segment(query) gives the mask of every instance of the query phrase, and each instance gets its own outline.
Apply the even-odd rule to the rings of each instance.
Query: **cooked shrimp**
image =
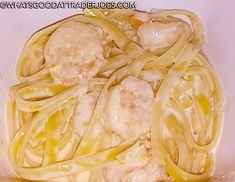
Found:
[[[102,65],[103,53],[102,41],[100,39],[97,32],[93,28],[88,25],[81,23],[72,21],[64,24],[60,27],[52,34],[47,43],[44,50],[45,59],[45,63],[49,68],[50,72],[56,83],[67,85],[72,85],[83,81],[88,79],[93,76],[98,72],[101,65]]]
[[[120,136],[124,139],[137,136],[144,134],[150,130],[150,122],[149,117],[150,119],[152,105],[154,96],[153,91],[151,87],[148,83],[144,81],[131,76],[129,76],[121,82],[121,84],[114,87],[110,91],[105,114],[104,119],[104,126],[110,130],[114,133]]]
[[[150,13],[138,11],[135,11],[133,16],[131,17],[134,18],[142,22],[145,22],[146,23],[151,21],[151,18],[149,14]]]
[[[99,92],[91,92],[86,95],[78,105],[75,112],[74,119],[74,127],[77,134],[81,137],[84,135],[86,128],[90,120],[94,110],[99,94]]]
[[[166,169],[163,167],[158,165],[152,161],[149,161],[148,163],[143,166],[139,167],[135,169],[130,173],[125,176],[123,180],[123,182],[152,182],[161,181],[167,178],[168,177],[167,174]]]
[[[138,27],[137,33],[140,39],[140,43],[142,47],[146,50],[155,51],[162,48],[165,48],[174,44],[181,34],[182,34],[183,30],[183,29],[179,23],[173,22],[166,24],[159,22],[153,22],[149,23],[144,23]]]
[[[150,15],[146,12],[135,11],[133,15],[130,20],[130,21],[133,27],[134,26],[136,28],[138,28],[142,23],[146,23],[151,21],[151,19]]]
[[[145,148],[147,152],[147,160],[140,162],[128,164],[121,164],[117,161],[114,162],[106,166],[100,170],[101,172],[101,177],[100,181],[105,182],[154,182],[162,180],[165,180],[170,181],[165,167],[159,165],[153,161],[151,153],[151,148],[149,148],[145,147]]]

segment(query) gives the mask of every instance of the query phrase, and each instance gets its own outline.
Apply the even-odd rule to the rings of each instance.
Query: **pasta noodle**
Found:
[[[144,140],[150,143],[152,161],[165,169],[170,176],[168,180],[181,181],[203,181],[210,177],[214,168],[214,150],[221,132],[222,120],[223,95],[216,75],[207,59],[201,54],[204,38],[204,33],[202,23],[196,15],[188,11],[180,10],[162,10],[155,13],[146,13],[130,10],[123,11],[119,10],[108,10],[100,11],[96,9],[84,10],[85,15],[77,15],[63,20],[45,28],[34,34],[25,45],[17,64],[16,71],[17,76],[21,83],[11,88],[8,103],[8,119],[9,135],[11,139],[8,152],[10,161],[19,177],[30,180],[74,180],[77,175],[90,175],[90,181],[101,181],[99,177],[102,173],[96,172],[115,162],[126,164],[137,161],[148,161],[148,149],[140,142],[143,135],[125,138],[114,144],[114,138],[120,130],[111,131],[107,129],[107,124],[104,120],[103,113],[107,110],[112,99],[112,92],[115,93],[115,89],[125,88],[125,80],[130,80],[143,85],[147,84],[145,92],[147,101],[147,90],[151,87],[149,98],[153,97],[153,103],[149,129],[150,137]],[[88,26],[100,33],[99,35],[104,37],[104,44],[107,48],[105,57],[96,59],[104,59],[103,63],[92,76],[84,77],[85,81],[79,81],[75,84],[68,84],[58,77],[59,83],[55,78],[57,74],[57,62],[48,66],[45,50],[56,38],[56,32],[66,26],[71,32],[76,28]],[[177,25],[179,29],[179,36],[173,36],[174,41],[163,39],[167,45],[157,51],[152,51],[144,47],[145,34],[141,34],[139,27],[143,25],[155,26],[159,29]],[[91,117],[80,128],[86,126],[82,134],[73,128],[77,125],[76,114],[79,106],[88,99],[88,95],[98,93],[98,98],[95,102]],[[67,67],[72,70],[78,63],[63,63],[62,67],[65,71]],[[96,66],[94,62],[87,62],[79,66],[90,69]],[[176,17],[176,15],[185,16],[190,19],[191,23]],[[142,13],[136,17],[146,17],[142,19],[135,19],[136,13]],[[70,56],[74,54],[66,51],[65,55]],[[130,154],[134,159],[127,159]],[[92,50],[96,50],[94,42]],[[127,100],[135,96],[129,95]],[[63,50],[59,50],[62,56]],[[149,40],[153,45],[153,40]],[[159,36],[164,33],[160,32]]]

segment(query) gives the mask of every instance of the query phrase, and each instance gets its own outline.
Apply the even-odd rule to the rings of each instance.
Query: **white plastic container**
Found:
[[[235,181],[235,124],[234,120],[235,116],[235,1],[231,0],[199,0],[195,1],[191,0],[160,0],[156,1],[152,0],[138,0],[137,3],[137,9],[150,11],[152,8],[163,9],[184,9],[192,11],[199,15],[204,24],[206,32],[206,40],[204,49],[219,78],[221,84],[225,95],[225,102],[224,113],[225,113],[222,137],[219,145],[217,151],[216,169],[214,174],[215,178],[221,178],[221,181]],[[15,176],[7,158],[7,144],[6,107],[6,102],[9,88],[18,82],[15,75],[15,66],[19,55],[25,43],[34,32],[54,22],[80,12],[81,10],[72,9],[46,10],[25,9],[15,10],[0,9],[0,33],[1,37],[0,44],[0,129],[0,181],[7,179],[1,176]]]

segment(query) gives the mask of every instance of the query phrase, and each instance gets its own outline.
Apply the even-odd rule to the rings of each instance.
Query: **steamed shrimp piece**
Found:
[[[152,108],[153,98],[154,98],[153,91],[150,85],[146,82],[142,80],[136,78],[132,76],[129,76],[122,81],[121,84],[116,86],[111,89],[107,103],[105,115],[104,120],[104,126],[110,130],[124,139],[139,136],[144,134],[150,130],[150,117]]]
[[[86,95],[78,105],[75,112],[74,119],[74,128],[77,134],[81,137],[83,136],[90,120],[92,116],[97,100],[98,100],[99,92],[91,92]]]
[[[151,17],[150,17],[149,13],[145,12],[135,11],[132,17],[133,18],[142,22],[145,22],[146,23],[151,21]]]
[[[167,178],[168,177],[167,174],[166,169],[163,167],[158,165],[152,161],[149,161],[148,163],[143,166],[139,167],[135,169],[124,177],[123,182],[154,182],[163,180]]]
[[[142,165],[136,166],[126,165],[122,165],[117,162],[115,162],[101,169],[101,176],[99,180],[101,182],[154,182],[166,180],[171,181],[168,177],[167,170],[163,167],[158,165],[152,161],[148,161],[150,162],[143,163]]]
[[[141,161],[139,161],[135,163],[125,164],[121,164],[117,161],[114,162],[104,167],[100,170],[101,176],[99,181],[106,182],[154,182],[162,180],[171,181],[168,176],[167,171],[165,167],[159,165],[153,161],[151,151],[152,153],[151,147],[148,146],[149,140],[147,143],[145,140],[145,149],[147,153],[147,160]]]
[[[56,83],[67,85],[72,85],[81,82],[83,82],[88,79],[95,75],[99,70],[102,64],[103,54],[103,50],[102,43],[99,37],[97,32],[89,25],[73,21],[64,24],[55,31],[50,37],[44,49],[45,61],[46,66],[48,66],[52,76]]]
[[[153,22],[149,23],[144,23],[138,27],[137,33],[140,39],[140,43],[142,47],[146,50],[155,51],[159,49],[165,48],[170,46],[174,44],[180,36],[182,34],[183,30],[182,26],[179,23],[173,22],[166,24],[159,22]]]
[[[130,20],[130,21],[133,27],[134,26],[136,28],[138,28],[142,23],[146,23],[151,21],[151,19],[150,15],[146,12],[135,11],[133,15]]]

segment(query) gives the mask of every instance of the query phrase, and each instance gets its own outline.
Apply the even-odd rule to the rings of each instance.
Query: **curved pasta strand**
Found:
[[[169,100],[171,95],[171,91],[178,83],[180,78],[194,59],[200,50],[203,40],[203,30],[202,25],[198,18],[193,14],[188,12],[173,10],[170,11],[162,12],[161,16],[166,16],[178,14],[182,14],[187,16],[191,19],[194,30],[194,35],[193,39],[190,44],[190,46],[186,49],[184,53],[179,59],[172,67],[169,71],[161,85],[157,93],[155,101],[155,111],[159,110],[156,116],[153,117],[152,120],[151,138],[155,138],[155,140],[151,140],[153,150],[153,154],[154,160],[158,161],[162,165],[166,164],[167,160],[166,151],[163,149],[162,142],[163,116],[163,112]],[[161,14],[155,13],[159,16]],[[157,136],[157,141],[156,139]]]

